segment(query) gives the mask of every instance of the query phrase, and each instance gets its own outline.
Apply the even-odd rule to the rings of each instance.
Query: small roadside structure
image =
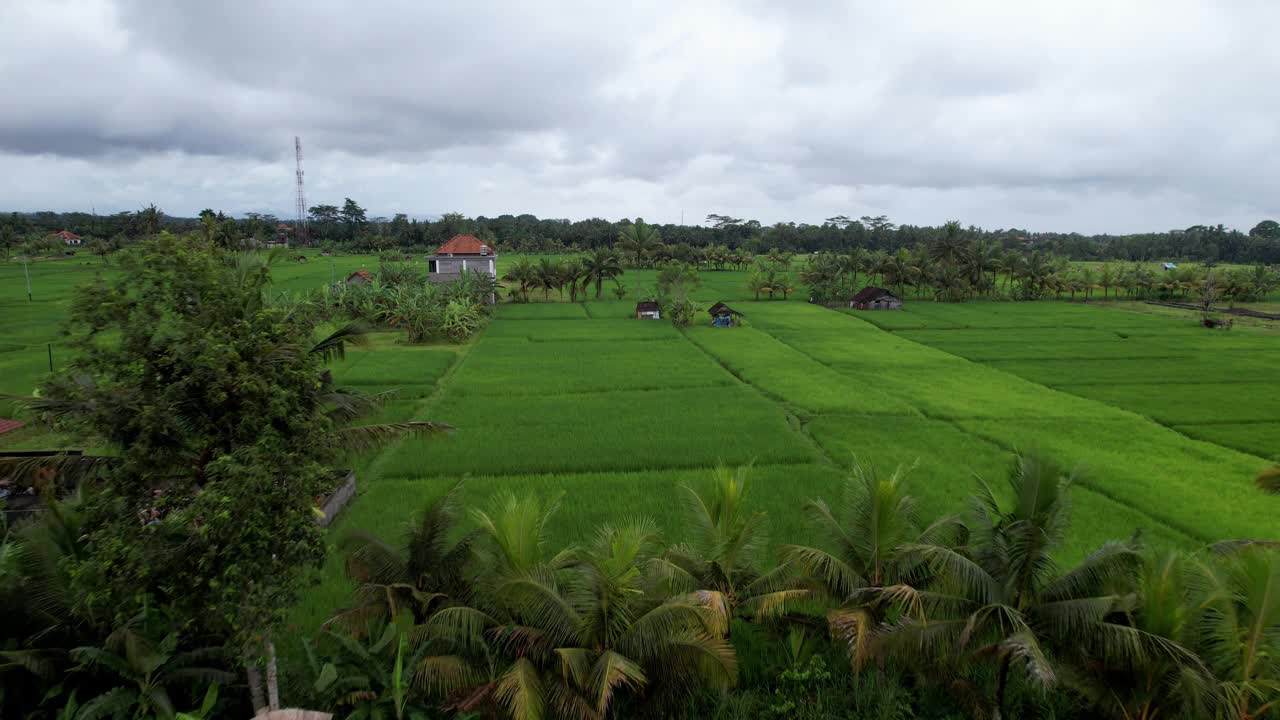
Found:
[[[59,238],[65,246],[79,246],[83,244],[83,241],[81,237],[67,230],[63,230],[63,231],[52,233],[49,237]]]
[[[722,302],[716,302],[708,311],[712,319],[712,326],[719,327],[735,327],[738,323],[738,319],[744,315]]]
[[[0,435],[24,427],[24,423],[14,420],[0,418]]]
[[[361,285],[369,283],[373,281],[372,275],[366,270],[361,269],[352,273],[346,278],[345,283],[348,285]]]
[[[867,286],[853,296],[850,302],[850,308],[864,310],[898,310],[902,308],[902,300],[886,289],[873,286]]]
[[[652,319],[654,320],[661,319],[660,309],[658,303],[654,301],[642,301],[637,303],[634,316],[638,319]]]

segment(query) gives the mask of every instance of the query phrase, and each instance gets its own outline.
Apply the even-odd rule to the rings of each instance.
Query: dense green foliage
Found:
[[[1280,235],[1273,220],[1263,220],[1246,233],[1219,225],[1197,225],[1183,229],[1125,235],[1036,232],[1018,228],[996,229],[934,227],[891,223],[886,216],[853,218],[838,215],[818,224],[779,222],[767,227],[756,221],[711,214],[702,225],[649,225],[641,219],[613,221],[596,218],[576,221],[521,215],[468,218],[453,212],[431,221],[414,219],[400,213],[389,219],[369,216],[359,204],[346,197],[342,206],[325,204],[310,207],[310,241],[328,246],[342,244],[359,251],[374,252],[397,247],[431,250],[458,233],[472,233],[501,249],[529,252],[557,252],[603,248],[616,244],[640,250],[644,263],[664,258],[690,261],[689,250],[706,249],[710,263],[718,268],[728,264],[739,268],[751,262],[749,255],[777,250],[786,253],[843,252],[856,248],[894,253],[898,249],[930,244],[961,232],[993,248],[1022,250],[1030,248],[1079,260],[1151,261],[1172,259],[1253,264],[1280,264]],[[273,239],[277,233],[278,218],[253,212],[238,220],[208,209],[200,218],[169,218],[153,206],[139,211],[98,217],[85,213],[42,213],[0,215],[0,254],[21,247],[51,251],[61,248],[45,236],[66,228],[87,238],[87,248],[105,255],[163,226],[176,232],[199,231],[224,247],[241,248]],[[292,221],[283,234],[292,241]],[[732,258],[740,248],[747,257]]]
[[[352,421],[377,409],[379,398],[336,387],[325,365],[363,337],[360,329],[347,325],[316,341],[312,315],[268,303],[269,268],[258,255],[234,255],[189,238],[182,241],[164,232],[125,253],[117,275],[79,289],[71,306],[68,345],[75,353],[62,371],[47,378],[37,395],[24,400],[32,421],[101,445],[106,455],[3,458],[0,469],[7,488],[34,486],[52,509],[18,532],[9,582],[15,587],[4,613],[13,624],[4,642],[30,661],[20,666],[49,683],[41,705],[51,713],[62,701],[83,703],[76,717],[135,708],[143,715],[173,716],[176,703],[167,696],[166,685],[216,677],[193,669],[195,660],[211,662],[222,679],[261,638],[270,638],[302,591],[302,573],[324,556],[315,507],[335,487],[332,467],[342,448],[366,448],[408,433],[436,431],[434,423],[355,425]],[[89,698],[106,670],[135,685]],[[56,499],[76,486],[81,499],[73,511],[60,512]],[[52,684],[75,662],[70,681]],[[17,707],[33,710],[32,697],[23,697]]]

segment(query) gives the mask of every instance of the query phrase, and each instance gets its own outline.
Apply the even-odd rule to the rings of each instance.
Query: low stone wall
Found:
[[[356,476],[354,470],[350,470],[341,483],[324,501],[321,507],[324,516],[317,520],[322,527],[327,527],[354,496],[356,489]]]

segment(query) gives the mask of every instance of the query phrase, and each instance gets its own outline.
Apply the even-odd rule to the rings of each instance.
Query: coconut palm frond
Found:
[[[494,693],[495,698],[513,720],[542,720],[546,710],[546,694],[537,670],[530,660],[522,657],[517,659],[509,669],[499,678]]]
[[[1078,598],[1105,592],[1119,583],[1127,582],[1135,576],[1144,561],[1135,539],[1122,542],[1112,541],[1106,543],[1069,571],[1056,577],[1042,589],[1044,599],[1049,602]]]
[[[338,329],[312,346],[308,352],[315,355],[319,355],[325,363],[345,359],[345,351],[348,344],[360,346],[368,344],[368,327],[360,322],[351,322]]]
[[[635,662],[615,652],[607,650],[601,654],[591,673],[590,684],[596,696],[596,710],[602,717],[608,714],[616,691],[621,688],[640,690],[646,685],[647,679],[643,669]]]
[[[427,693],[445,695],[463,690],[476,684],[483,677],[472,664],[459,654],[423,657],[413,669],[412,684],[414,688]]]
[[[795,545],[785,545],[780,552],[784,561],[792,565],[801,573],[818,581],[833,598],[838,600],[847,597],[859,588],[866,587],[867,582],[860,574],[842,559],[822,549]]]

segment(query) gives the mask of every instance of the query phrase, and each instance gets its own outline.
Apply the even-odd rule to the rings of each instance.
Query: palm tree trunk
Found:
[[[251,696],[251,703],[256,715],[261,710],[268,707],[262,681],[262,677],[253,654],[249,645],[246,645],[243,651],[243,659],[245,663],[247,680]]]
[[[1001,720],[1004,709],[1006,693],[1011,662],[1010,658],[1007,654],[1001,658],[997,679],[996,698],[995,706],[993,710],[993,720]]]
[[[276,655],[274,645],[271,640],[266,640],[265,645],[267,652],[268,662],[266,676],[268,700],[268,706],[272,711],[280,709]]]

